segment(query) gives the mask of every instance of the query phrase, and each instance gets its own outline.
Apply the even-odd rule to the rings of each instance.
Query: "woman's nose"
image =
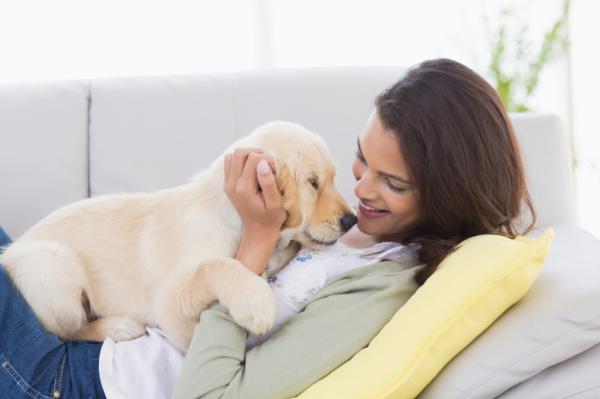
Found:
[[[370,199],[374,197],[374,191],[372,181],[365,170],[360,176],[357,176],[357,180],[355,184],[355,188],[354,190],[356,197],[361,198]]]

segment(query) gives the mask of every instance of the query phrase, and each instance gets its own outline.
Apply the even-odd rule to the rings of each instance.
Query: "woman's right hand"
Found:
[[[282,197],[277,188],[273,172],[275,165],[273,158],[264,154],[262,150],[257,148],[239,148],[233,153],[225,155],[224,163],[225,173],[224,189],[226,194],[243,221],[244,228],[254,230],[279,231],[286,218],[286,213],[282,206]]]
[[[225,154],[224,165],[224,190],[240,217],[243,224],[242,237],[236,258],[258,274],[262,274],[266,266],[266,262],[275,247],[281,227],[286,220],[287,214],[283,208],[281,195],[278,190],[273,172],[275,164],[272,158],[264,154],[261,149],[253,148],[240,148],[229,154]]]

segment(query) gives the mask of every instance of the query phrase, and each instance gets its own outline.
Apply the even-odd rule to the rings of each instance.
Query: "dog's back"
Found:
[[[232,256],[236,242],[217,233],[228,231],[221,224],[217,209],[203,209],[203,198],[191,183],[171,189],[151,193],[115,195],[94,198],[77,202],[56,210],[31,228],[2,254],[0,261],[25,297],[45,328],[63,338],[95,338],[77,335],[91,317],[110,315],[133,319],[143,324],[156,324],[152,305],[154,294],[170,272],[187,262],[192,267],[204,258]],[[219,239],[228,245],[218,245]],[[209,235],[218,239],[210,241]],[[86,310],[86,299],[90,306]]]

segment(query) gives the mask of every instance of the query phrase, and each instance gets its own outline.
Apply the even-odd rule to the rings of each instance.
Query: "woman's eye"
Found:
[[[355,157],[360,161],[363,163],[365,163],[365,161],[361,153],[357,150],[355,153]]]
[[[402,193],[407,191],[409,189],[405,188],[398,187],[392,184],[388,181],[387,184],[390,189],[395,192]]]
[[[315,190],[318,190],[319,186],[318,180],[316,179],[310,179],[310,183]]]

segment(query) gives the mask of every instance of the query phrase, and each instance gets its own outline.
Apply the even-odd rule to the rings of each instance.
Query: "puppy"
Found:
[[[274,297],[267,283],[234,259],[241,235],[241,220],[224,192],[224,155],[238,147],[257,147],[274,157],[276,164],[276,184],[283,197],[283,206],[289,216],[283,226],[275,252],[268,263],[267,274],[273,274],[293,257],[301,245],[316,249],[333,243],[356,222],[352,209],[333,186],[335,169],[324,141],[317,135],[296,124],[278,121],[265,124],[235,143],[206,169],[198,174],[187,184],[151,193],[108,195],[79,201],[56,210],[31,228],[1,255],[0,261],[45,328],[63,339],[103,341],[106,336],[118,341],[131,339],[143,334],[147,324],[160,327],[174,345],[181,349],[188,348],[200,312],[216,299],[225,305],[236,323],[256,334],[264,334],[273,324],[275,312]]]

